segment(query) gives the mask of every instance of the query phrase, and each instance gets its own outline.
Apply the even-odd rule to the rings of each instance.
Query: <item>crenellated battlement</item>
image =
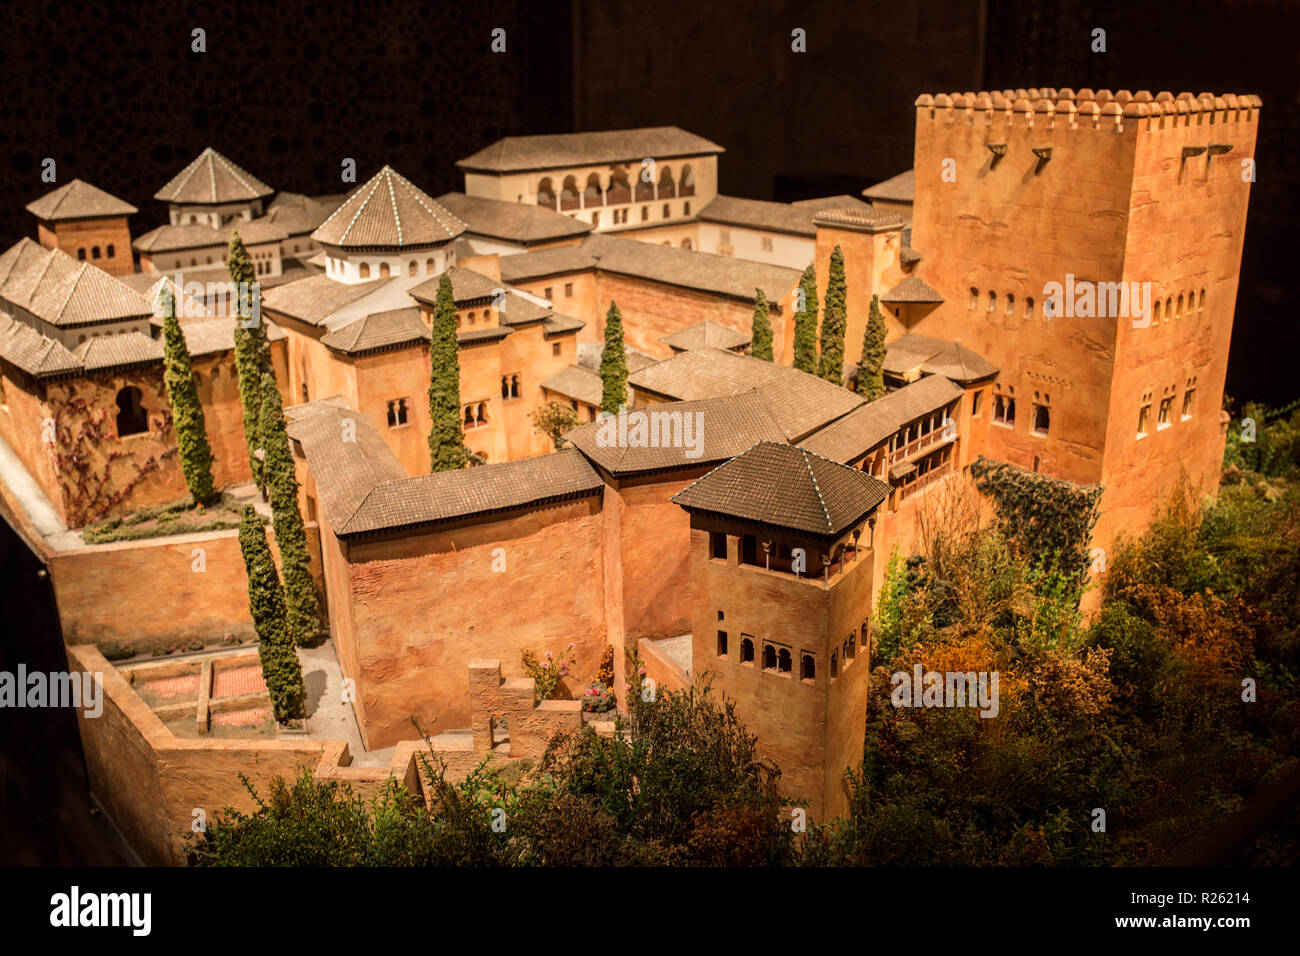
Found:
[[[982,123],[992,127],[1054,130],[1083,129],[1120,133],[1130,130],[1151,132],[1182,127],[1217,126],[1255,122],[1263,101],[1257,96],[1250,94],[1171,93],[1166,90],[1154,95],[1144,89],[1137,92],[1062,88],[1027,89],[956,93],[922,94],[915,100],[918,122],[953,123],[964,117],[971,126]]]

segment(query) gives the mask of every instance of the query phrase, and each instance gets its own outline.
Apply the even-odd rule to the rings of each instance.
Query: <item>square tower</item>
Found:
[[[926,257],[917,272],[946,299],[912,331],[963,343],[999,365],[985,453],[993,458],[1071,481],[1104,485],[1097,543],[1108,542],[1116,529],[1142,525],[1183,473],[1209,492],[1216,488],[1225,435],[1220,411],[1234,309],[1260,102],[1252,95],[1118,93],[1045,89],[918,97],[913,245]]]
[[[863,751],[870,658],[868,620],[871,609],[873,537],[876,511],[889,493],[889,485],[867,474],[784,443],[762,442],[687,486],[672,499],[691,515],[692,673],[711,678],[715,689],[736,702],[736,714],[757,737],[760,752],[781,767],[783,789],[792,797],[805,799],[815,821],[844,812],[848,805],[841,782],[845,768],[859,764]]]

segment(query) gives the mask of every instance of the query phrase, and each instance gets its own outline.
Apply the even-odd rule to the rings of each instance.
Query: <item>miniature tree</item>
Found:
[[[558,400],[551,400],[538,407],[529,416],[535,428],[551,439],[557,452],[565,446],[564,435],[579,424],[578,414],[568,405]]]
[[[445,271],[440,278],[436,297],[431,339],[431,378],[428,393],[431,427],[429,438],[432,472],[463,469],[468,466],[468,456],[464,442],[459,384],[459,347],[457,337],[455,307],[450,276]]]
[[[884,315],[880,308],[878,296],[873,296],[869,316],[864,335],[863,349],[858,372],[858,391],[868,402],[884,396],[885,392],[883,377],[883,365],[886,353],[885,343],[886,331]]]
[[[272,510],[274,530],[279,547],[287,608],[288,633],[295,644],[304,645],[314,638],[319,628],[319,608],[311,575],[306,535],[298,503],[298,485],[285,424],[279,391],[273,375],[267,372],[262,378],[262,402],[259,418],[263,473]]]
[[[768,304],[764,291],[760,287],[756,291],[755,308],[752,321],[751,352],[754,357],[770,362],[774,362],[773,347],[773,332],[768,312]]]
[[[818,298],[814,265],[810,264],[805,270],[800,281],[799,298],[802,299],[803,308],[795,313],[793,367],[810,374],[817,374],[817,350]]]
[[[176,315],[175,299],[170,289],[165,286],[160,291],[164,328],[164,379],[173,414],[183,476],[196,504],[207,504],[214,498],[214,482],[212,474],[213,456],[206,432],[204,413],[198,395],[191,357],[187,349],[183,333]]]
[[[600,373],[603,385],[601,408],[603,412],[617,414],[620,406],[626,405],[628,372],[621,312],[612,300],[606,319],[604,335],[604,345],[600,366]]]
[[[261,320],[259,307],[254,315],[253,299],[257,285],[251,260],[236,230],[232,230],[227,259],[227,266],[235,293],[236,319],[234,330],[235,355],[244,430],[252,478],[265,498],[266,491],[261,462],[255,454],[259,441],[258,417],[261,405],[261,376],[271,370],[269,345],[264,324]]]
[[[820,352],[818,376],[837,385],[843,384],[843,368],[846,321],[846,288],[844,262],[841,247],[837,244],[830,258],[825,307],[821,329]]]
[[[287,629],[285,599],[267,541],[263,523],[251,504],[244,509],[238,537],[247,573],[250,611],[259,640],[259,655],[262,674],[268,689],[276,719],[281,722],[302,716],[305,693],[300,663]]]

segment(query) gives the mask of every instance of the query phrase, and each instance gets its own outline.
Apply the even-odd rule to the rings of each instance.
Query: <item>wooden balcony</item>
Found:
[[[937,481],[953,471],[954,460],[950,458],[947,462],[935,467],[913,482],[901,488],[899,494],[900,503],[909,498],[921,493]]]
[[[889,454],[889,464],[892,465],[899,461],[911,459],[924,449],[939,444],[953,444],[956,440],[955,436],[950,439],[944,439],[944,429],[940,428],[923,435],[897,450]]]

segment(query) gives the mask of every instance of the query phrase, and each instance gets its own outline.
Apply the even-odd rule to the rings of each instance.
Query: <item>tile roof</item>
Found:
[[[81,370],[81,362],[61,343],[43,336],[33,328],[22,322],[0,315],[0,357],[26,372],[38,378]]]
[[[903,303],[938,304],[945,301],[939,293],[917,276],[909,274],[880,297],[881,301],[887,303]]]
[[[26,237],[0,255],[0,297],[57,327],[71,327],[147,317],[153,312],[150,302],[130,287],[87,262],[80,262],[60,250],[46,249]]]
[[[854,393],[802,371],[712,347],[685,351],[629,374],[629,384],[637,389],[675,400],[693,400],[739,394],[754,389],[782,429],[784,439],[794,441],[861,405],[864,399]]]
[[[698,220],[814,238],[816,234],[815,216],[826,209],[855,209],[866,213],[870,208],[867,203],[853,197],[829,197],[790,204],[719,195],[698,213]]]
[[[578,365],[568,365],[541,383],[541,388],[598,408],[603,400],[603,383],[599,373]]]
[[[575,333],[585,327],[586,321],[560,313],[552,313],[543,319],[544,337]]]
[[[562,167],[636,161],[649,157],[659,160],[692,155],[715,155],[724,152],[723,148],[708,140],[674,126],[564,134],[506,137],[455,163],[459,169],[500,174]]]
[[[700,455],[688,458],[685,447],[643,447],[602,444],[601,433],[603,422],[587,423],[567,433],[565,437],[587,457],[614,476],[681,468],[694,468],[731,458],[762,440],[784,441],[784,433],[761,398],[753,391],[741,395],[687,402],[673,402],[654,405],[642,411],[664,414],[698,414],[699,432],[693,437],[700,442]]]
[[[387,165],[366,183],[356,190],[312,233],[312,239],[339,248],[372,249],[422,247],[450,242],[466,230],[466,224]]]
[[[320,325],[337,311],[357,300],[375,293],[396,281],[398,277],[380,278],[353,284],[339,282],[324,274],[317,274],[287,284],[264,290],[261,299],[262,306],[312,325]]]
[[[431,524],[601,493],[605,483],[581,454],[571,449],[533,458],[411,477],[379,484],[368,493],[349,520],[337,531],[344,535]]]
[[[861,457],[894,435],[899,429],[917,418],[934,412],[963,395],[961,387],[941,376],[930,375],[858,408],[802,441],[801,446],[814,453],[845,464]]]
[[[401,480],[408,476],[399,461],[368,417],[354,410],[341,398],[332,397],[285,408],[288,435],[301,444],[311,469],[324,515],[336,534],[348,522],[368,493],[381,483]],[[354,441],[344,441],[345,426],[350,419],[352,426],[349,430]]]
[[[97,371],[102,369],[157,362],[161,362],[163,357],[163,343],[136,331],[122,334],[92,337],[81,343],[73,350],[73,354],[87,371]]]
[[[520,203],[469,196],[460,192],[450,192],[437,197],[437,201],[465,223],[471,234],[527,245],[579,237],[591,232],[592,225],[534,203]]]
[[[155,195],[155,199],[174,204],[219,204],[254,200],[272,195],[274,190],[209,146]]]
[[[870,475],[784,443],[762,442],[703,476],[670,499],[687,510],[721,514],[827,538],[835,538],[872,512],[888,496],[889,486]]]
[[[44,221],[62,221],[79,219],[128,216],[138,212],[137,208],[80,179],[75,179],[26,205],[26,209]]]
[[[915,189],[915,172],[912,168],[862,191],[862,195],[872,200],[876,199],[897,202],[913,202]]]
[[[327,202],[301,194],[280,192],[267,209],[264,219],[280,228],[289,236],[307,236],[323,222],[338,205],[342,198],[335,202]]]
[[[502,279],[506,282],[515,283],[594,268],[597,259],[592,252],[580,244],[576,246],[560,246],[526,252],[502,257],[500,261]]]
[[[181,327],[190,357],[196,357],[233,351],[234,347],[234,333],[236,317],[219,317],[199,320],[181,321]],[[286,333],[268,320],[265,324],[269,341],[278,341],[285,338]]]
[[[594,256],[599,270],[707,292],[752,303],[757,288],[762,288],[774,310],[779,310],[778,301],[798,284],[802,270],[737,258],[649,243],[611,235],[593,234],[582,243],[581,248]],[[503,276],[505,264],[518,255],[503,258]]]
[[[320,340],[322,344],[333,350],[354,355],[395,347],[418,344],[429,345],[430,334],[421,317],[419,307],[410,307],[373,313],[326,333]]]
[[[577,365],[599,373],[604,347],[603,342],[593,342],[589,343],[579,343],[577,351]],[[627,366],[630,373],[661,361],[659,357],[651,356],[632,347],[625,347]]]
[[[898,214],[867,210],[839,209],[819,211],[813,219],[817,225],[858,232],[875,233],[902,228],[905,222]]]
[[[748,334],[722,325],[711,320],[702,320],[663,337],[658,340],[676,351],[681,351],[709,347],[729,350],[749,345],[752,337]]]
[[[1000,369],[986,359],[962,345],[940,339],[909,333],[887,344],[883,369],[892,375],[907,379],[919,374],[944,376],[958,382],[967,383],[996,375]]]
[[[142,252],[154,253],[199,248],[219,247],[224,250],[228,245],[233,232],[238,231],[242,242],[247,247],[282,241],[288,237],[286,230],[264,216],[248,221],[240,220],[219,229],[203,223],[181,224],[165,224],[143,234],[133,241],[132,246]]]
[[[469,268],[461,266],[454,266],[446,270],[452,282],[453,301],[458,307],[477,300],[493,298],[497,291],[505,288],[506,283]],[[414,286],[409,291],[411,297],[421,302],[431,305],[435,304],[441,277],[441,273]]]

